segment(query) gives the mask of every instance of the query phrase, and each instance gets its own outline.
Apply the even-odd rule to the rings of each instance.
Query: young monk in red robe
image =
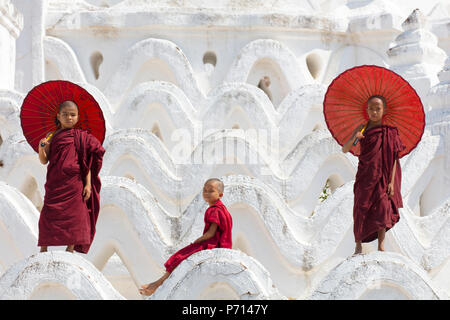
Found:
[[[41,246],[41,252],[46,252],[49,246],[56,246],[67,245],[66,251],[73,252],[87,253],[93,240],[99,209],[101,183],[98,175],[102,165],[102,160],[105,150],[97,139],[85,130],[73,128],[78,120],[78,107],[73,101],[65,101],[60,104],[56,120],[58,127],[49,140],[50,134],[39,142],[39,158],[42,164],[48,163],[45,190],[44,204],[40,214],[38,246]]]
[[[180,263],[191,255],[202,250],[217,248],[232,248],[232,218],[226,207],[220,200],[223,195],[224,185],[220,179],[212,178],[205,182],[203,190],[203,199],[209,204],[209,208],[205,211],[204,220],[205,226],[202,236],[189,245],[173,254],[164,265],[166,269],[165,274],[156,281],[146,285],[142,285],[139,291],[142,295],[148,296],[154,293],[157,288],[169,277],[171,273]]]
[[[355,140],[359,139],[361,151],[359,158],[359,163],[354,185],[354,206],[353,210],[354,226],[354,233],[356,245],[354,254],[360,254],[362,250],[362,242],[370,242],[378,238],[378,251],[384,251],[385,232],[394,226],[399,220],[398,208],[404,207],[401,196],[401,170],[398,155],[405,147],[400,140],[397,128],[383,124],[382,119],[387,107],[384,97],[376,95],[369,98],[367,102],[367,110],[369,117],[369,121],[363,135],[361,131],[364,125],[357,127],[350,138],[341,149],[344,153],[348,152]]]

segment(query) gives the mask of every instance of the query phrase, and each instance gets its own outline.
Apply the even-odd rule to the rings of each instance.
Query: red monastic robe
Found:
[[[403,204],[401,196],[401,170],[398,153],[405,148],[400,139],[398,133],[397,128],[385,125],[381,125],[368,129],[364,134],[365,138],[360,140],[361,153],[359,157],[358,169],[354,185],[354,203],[353,212],[355,241],[370,242],[376,239],[378,230],[386,227],[386,231],[393,227],[399,220],[399,215],[398,208],[402,208]],[[391,178],[395,160],[397,160],[397,164],[394,181],[394,195],[390,198],[387,193],[387,188]]]
[[[204,216],[204,221],[205,225],[203,233],[204,235],[207,231],[212,223],[216,223],[218,227],[214,237],[200,243],[193,243],[178,251],[170,257],[164,265],[166,267],[166,271],[170,273],[185,259],[196,252],[207,249],[220,248],[232,248],[232,217],[220,199],[218,201],[207,209]]]
[[[48,246],[75,245],[75,252],[87,253],[95,235],[95,227],[99,211],[101,182],[98,176],[102,165],[102,160],[105,150],[97,139],[85,130],[77,129],[66,129],[58,132],[52,137],[48,158],[47,175],[45,189],[44,205],[41,211],[39,222],[39,233],[38,246]],[[91,197],[85,202],[82,195],[86,176],[91,170]]]

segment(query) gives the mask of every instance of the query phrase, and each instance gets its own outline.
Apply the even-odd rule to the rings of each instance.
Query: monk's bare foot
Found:
[[[140,290],[139,288],[139,290],[140,294],[145,296],[149,296],[153,294],[160,285],[162,283],[156,282],[154,282],[147,285],[142,285]]]
[[[140,290],[139,291],[141,295],[149,296],[153,294],[159,286],[163,284],[163,283],[170,275],[170,273],[166,271],[163,276],[156,281],[146,285],[142,285]]]
[[[359,242],[356,243],[355,251],[353,255],[360,254],[362,253],[362,244]]]
[[[48,247],[46,246],[41,246],[40,252],[47,252],[48,251]]]
[[[69,245],[68,247],[67,245],[66,251],[69,252],[73,253],[74,251],[74,245]]]
[[[378,251],[385,251],[384,247],[385,239],[386,230],[387,229],[383,228],[379,230],[378,231]]]

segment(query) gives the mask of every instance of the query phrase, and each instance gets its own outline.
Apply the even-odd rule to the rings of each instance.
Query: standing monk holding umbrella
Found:
[[[403,207],[401,195],[401,169],[399,159],[410,152],[421,139],[425,125],[423,108],[420,99],[414,89],[401,77],[388,69],[376,66],[359,66],[346,71],[339,76],[331,83],[325,96],[324,105],[325,118],[329,129],[342,148],[343,153],[351,152],[359,158],[358,168],[354,185],[354,204],[353,209],[354,233],[356,245],[354,254],[362,253],[362,243],[378,239],[378,251],[384,251],[385,233],[399,221],[399,208]]]
[[[41,252],[46,252],[49,246],[67,246],[67,251],[74,252],[87,253],[95,235],[95,228],[99,210],[101,184],[99,175],[105,150],[101,144],[105,135],[104,119],[100,107],[93,97],[85,90],[77,85],[67,81],[50,81],[34,87],[24,100],[21,111],[21,122],[24,135],[34,150],[39,153],[39,158],[42,164],[48,164],[45,188],[44,205],[40,213],[38,246],[42,247]]]

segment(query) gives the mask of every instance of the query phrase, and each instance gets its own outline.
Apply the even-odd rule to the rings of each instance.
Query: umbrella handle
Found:
[[[51,133],[46,139],[47,141],[51,138],[55,131]],[[45,147],[45,144],[43,143],[40,144],[41,147]]]
[[[353,146],[357,146],[356,145],[359,140],[357,137],[353,143]],[[367,126],[367,124],[366,124],[361,131],[362,134],[365,130]]]

